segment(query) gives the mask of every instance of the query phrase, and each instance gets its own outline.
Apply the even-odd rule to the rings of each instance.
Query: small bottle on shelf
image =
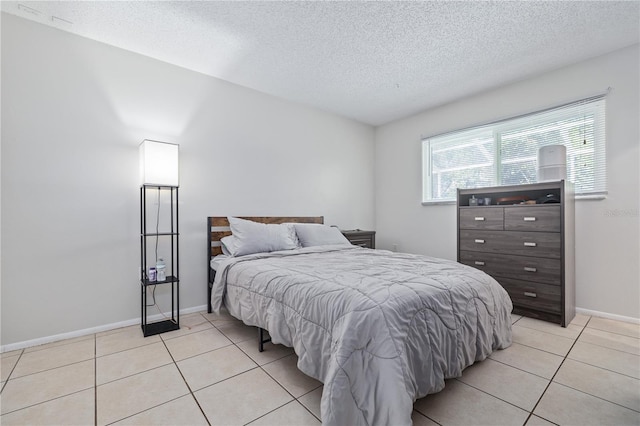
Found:
[[[157,262],[156,267],[157,281],[165,281],[166,279],[166,266],[163,259],[159,258]]]
[[[156,268],[154,267],[150,267],[149,269],[149,273],[148,278],[149,282],[155,282],[157,278],[156,272]]]

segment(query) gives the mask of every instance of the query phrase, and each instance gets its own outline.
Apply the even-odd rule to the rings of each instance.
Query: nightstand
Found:
[[[375,249],[375,231],[368,231],[357,229],[355,230],[341,230],[342,234],[352,243],[350,244],[361,246],[361,247]]]

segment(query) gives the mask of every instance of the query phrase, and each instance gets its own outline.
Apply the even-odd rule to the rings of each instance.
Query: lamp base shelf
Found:
[[[160,321],[148,324],[142,326],[142,330],[145,338],[146,337],[166,332],[180,329],[179,328],[179,324],[171,320],[163,320],[165,321]]]

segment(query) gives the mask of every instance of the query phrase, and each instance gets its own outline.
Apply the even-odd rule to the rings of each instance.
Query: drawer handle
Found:
[[[525,265],[524,270],[524,271],[531,272],[537,272],[537,268],[533,267],[526,267]]]
[[[537,243],[535,242],[524,242],[524,246],[529,247],[536,247],[537,245]]]
[[[523,220],[526,221],[536,221],[536,217],[524,217]]]
[[[482,244],[486,243],[485,242],[485,240],[483,239],[475,239],[475,243]]]
[[[474,264],[480,266],[484,266],[485,264],[485,262],[483,261],[474,261]]]
[[[537,296],[537,294],[532,292],[524,292],[524,296],[529,297],[536,298]]]
[[[474,217],[474,220],[477,221],[484,221],[485,219],[485,217]]]

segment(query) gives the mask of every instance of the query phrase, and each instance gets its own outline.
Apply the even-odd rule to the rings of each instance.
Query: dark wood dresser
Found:
[[[366,231],[358,229],[354,230],[341,230],[342,234],[352,243],[350,244],[361,246],[361,247],[375,249],[375,231]]]
[[[513,302],[514,313],[554,322],[566,327],[575,315],[574,195],[572,183],[563,181],[524,185],[494,187],[458,190],[457,204],[458,242],[458,261],[482,270],[496,279],[508,292]],[[486,204],[485,199],[490,199],[490,204]]]

